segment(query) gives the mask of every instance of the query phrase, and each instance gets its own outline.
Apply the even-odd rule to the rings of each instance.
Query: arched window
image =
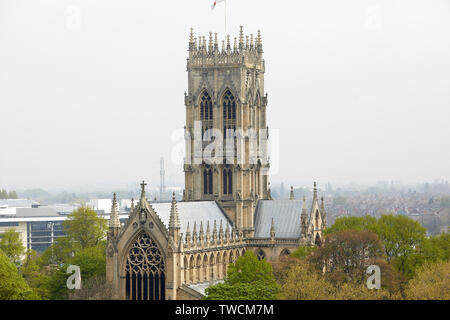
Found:
[[[223,253],[222,262],[222,278],[225,278],[227,273],[227,266],[228,260],[226,252]]]
[[[202,122],[202,137],[204,137],[205,131],[206,133],[208,129],[212,129],[213,125],[213,113],[212,100],[208,93],[205,91],[203,91],[200,98],[200,119]],[[211,137],[209,135],[205,137],[208,139]]]
[[[231,92],[228,90],[224,93],[223,100],[223,123],[224,135],[230,134],[234,134],[234,130],[236,130],[236,104],[235,99]],[[228,130],[232,130],[232,132],[226,131]]]
[[[195,257],[191,256],[189,266],[189,283],[193,283],[194,281],[194,277],[195,263],[194,258]]]
[[[203,188],[204,194],[213,194],[213,174],[210,165],[205,165],[205,167],[203,171]]]
[[[208,268],[209,270],[208,265],[209,265],[208,262],[208,258],[206,252],[203,259],[203,281],[207,281],[209,279]]]
[[[146,233],[142,231],[138,236],[130,249],[126,259],[125,269],[126,295],[127,300],[165,300],[165,264],[161,253],[155,241]]]
[[[319,233],[316,233],[315,241],[315,245],[319,246],[320,248],[321,244],[321,239],[319,235]]]
[[[280,260],[283,260],[287,259],[287,258],[290,254],[291,253],[290,250],[289,250],[285,248],[285,249],[282,250],[280,254]]]
[[[230,194],[231,196],[233,188],[232,187],[233,183],[232,178],[232,168],[227,165],[225,165],[222,175],[223,185],[223,194]]]
[[[263,250],[261,249],[259,249],[256,253],[258,260],[262,260],[265,259],[265,254]]]
[[[256,128],[258,129],[263,127],[264,125],[262,119],[261,100],[259,93],[259,91],[256,96],[255,102],[256,118]]]
[[[316,210],[315,217],[316,225],[315,223],[315,228],[318,229],[319,229],[319,212],[320,211]]]
[[[209,260],[209,279],[214,280],[215,280],[215,276],[216,274],[214,269],[215,261],[214,253],[212,253]]]
[[[202,281],[202,265],[201,256],[199,255],[198,254],[196,262],[197,274],[196,282],[198,283]]]

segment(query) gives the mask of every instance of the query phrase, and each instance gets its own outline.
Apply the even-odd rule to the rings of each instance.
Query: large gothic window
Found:
[[[231,92],[228,90],[224,93],[223,100],[223,119],[224,135],[226,135],[229,129],[233,130],[233,134],[234,134],[234,130],[236,130],[236,104],[235,99]]]
[[[125,273],[126,281],[126,298],[129,300],[165,300],[165,266],[163,257],[155,241],[146,233],[142,232],[133,244],[126,259]]]
[[[213,194],[213,175],[211,167],[209,165],[205,165],[205,167],[203,171],[203,190],[204,194]]]
[[[205,91],[201,94],[200,101],[200,118],[202,122],[202,137],[204,137],[208,139],[210,139],[210,135],[206,131],[213,128],[213,111],[212,100],[208,93]],[[205,131],[207,134],[207,136],[205,136]]]
[[[223,177],[223,194],[232,194],[232,170],[229,166],[225,166],[223,170],[222,179]]]

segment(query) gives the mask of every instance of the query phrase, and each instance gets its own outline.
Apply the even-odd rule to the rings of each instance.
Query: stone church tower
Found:
[[[205,289],[226,279],[229,265],[233,263],[248,250],[255,253],[258,258],[273,261],[283,259],[300,246],[322,245],[322,231],[326,228],[327,222],[323,198],[319,200],[316,183],[313,188],[309,214],[306,202],[295,198],[295,193],[292,187],[289,199],[271,199],[268,178],[269,161],[267,154],[268,131],[266,121],[267,96],[264,92],[264,60],[260,33],[244,37],[242,26],[239,35],[231,46],[229,37],[219,46],[216,35],[210,34],[208,43],[205,37],[195,38],[192,29],[190,34],[187,65],[188,79],[188,91],[185,95],[186,119],[185,135],[186,153],[184,164],[185,182],[183,201],[177,202],[173,193],[171,202],[151,202],[146,198],[145,185],[142,181],[140,199],[135,206],[133,201],[129,212],[120,213],[115,193],[113,199],[106,250],[106,279],[113,289],[113,298],[133,300],[201,299],[205,294]]]
[[[231,45],[229,35],[220,48],[217,39],[217,34],[210,33],[208,42],[205,37],[196,38],[191,30],[189,42],[189,55],[187,61],[188,83],[188,92],[185,96],[186,116],[185,138],[186,142],[184,201],[213,200],[218,201],[237,229],[250,238],[254,233],[254,216],[257,200],[270,198],[268,175],[269,166],[267,152],[268,131],[266,121],[267,94],[264,94],[264,77],[265,69],[260,31],[255,38],[251,35],[245,37],[241,25],[239,38],[234,38],[234,46]]]

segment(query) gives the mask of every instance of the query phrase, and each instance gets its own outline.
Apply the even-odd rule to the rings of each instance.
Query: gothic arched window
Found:
[[[223,180],[223,194],[232,194],[232,183],[233,185],[232,178],[232,170],[229,166],[225,166],[223,170],[222,176]]]
[[[319,229],[319,211],[316,210],[315,217],[316,224],[315,227],[317,229]]]
[[[203,138],[206,131],[213,128],[213,111],[212,100],[209,94],[205,91],[203,91],[200,98],[200,119],[202,122],[202,136]],[[205,136],[209,139],[210,135]]]
[[[213,194],[213,175],[211,167],[209,165],[205,165],[205,167],[203,171],[203,190],[204,194]]]
[[[126,293],[126,298],[129,300],[165,300],[165,266],[163,257],[155,241],[146,233],[140,233],[130,249],[126,259],[125,271]]]
[[[258,260],[262,260],[265,259],[265,254],[263,250],[261,249],[259,249],[256,254],[258,259]]]
[[[290,250],[289,250],[285,248],[285,250],[284,248],[280,254],[280,260],[285,260],[290,254],[291,253]]]
[[[319,246],[320,248],[321,244],[321,237],[320,239],[319,233],[317,233],[315,239],[315,245]]]
[[[223,100],[223,125],[224,135],[227,135],[233,133],[234,135],[234,130],[236,130],[236,104],[235,99],[231,92],[228,90],[224,93]],[[232,130],[232,132],[226,131],[228,130]]]

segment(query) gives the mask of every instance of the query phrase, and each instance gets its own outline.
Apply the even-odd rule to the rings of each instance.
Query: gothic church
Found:
[[[232,47],[228,35],[219,49],[217,34],[210,33],[208,43],[205,37],[196,38],[191,30],[187,62],[188,82],[188,91],[185,95],[186,116],[185,137],[187,150],[184,164],[185,182],[183,201],[177,202],[174,196],[170,203],[149,203],[145,193],[145,182],[141,183],[141,197],[124,225],[120,224],[116,198],[114,196],[107,243],[107,280],[113,286],[115,298],[135,300],[200,299],[207,287],[226,278],[227,266],[250,249],[261,259],[273,261],[288,255],[300,245],[320,245],[323,230],[326,226],[326,216],[323,200],[319,201],[315,182],[312,201],[308,210],[305,199],[296,201],[291,187],[290,199],[274,201],[271,197],[268,172],[269,160],[267,156],[253,150],[266,150],[268,134],[266,120],[267,96],[264,92],[264,78],[265,68],[260,32],[254,37],[244,36],[242,28]],[[233,150],[231,158],[213,150],[213,161],[204,160],[202,156],[208,143],[217,140],[210,134],[213,128],[224,137],[232,136],[230,140],[236,143],[222,147]],[[253,130],[257,136],[254,143],[246,136],[238,142],[233,132]],[[196,149],[196,123],[200,124],[198,130],[201,137],[199,152],[188,152]]]

